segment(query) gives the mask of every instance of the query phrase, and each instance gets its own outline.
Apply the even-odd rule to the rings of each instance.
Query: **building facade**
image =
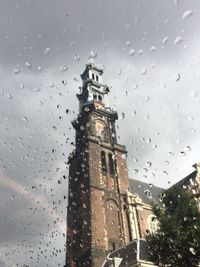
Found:
[[[72,123],[76,133],[76,140],[75,149],[69,158],[69,175],[68,198],[67,221],[67,244],[66,267],[75,267],[128,266],[132,267],[137,266],[155,266],[148,259],[148,255],[144,239],[147,231],[155,232],[157,228],[157,221],[151,210],[151,203],[154,202],[158,203],[161,193],[164,189],[146,183],[131,179],[129,179],[128,174],[126,158],[127,152],[125,146],[118,143],[115,123],[118,117],[117,112],[113,111],[108,102],[109,87],[103,83],[103,70],[92,63],[88,63],[81,77],[82,79],[82,86],[77,97],[79,101],[79,113],[76,119]],[[195,171],[176,184],[189,190],[198,203],[200,203],[200,164],[195,164]],[[119,256],[124,258],[116,266],[111,264],[110,259],[118,259]],[[134,252],[136,249],[138,253]]]

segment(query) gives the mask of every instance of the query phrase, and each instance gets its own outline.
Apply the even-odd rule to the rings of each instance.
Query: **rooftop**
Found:
[[[125,245],[119,249],[112,252],[108,255],[106,260],[102,266],[103,267],[108,267],[112,266],[109,264],[116,258],[121,258],[121,263],[117,266],[121,267],[134,266],[139,266],[137,265],[133,265],[134,263],[136,264],[140,261],[148,261],[149,257],[149,252],[147,242],[143,239],[136,239],[129,243],[130,244]]]
[[[153,201],[154,202],[158,203],[160,198],[160,194],[166,189],[159,187],[155,186],[149,183],[142,182],[138,180],[132,179],[130,179],[130,189],[131,193],[132,193],[139,196],[142,199],[143,203],[150,205]]]

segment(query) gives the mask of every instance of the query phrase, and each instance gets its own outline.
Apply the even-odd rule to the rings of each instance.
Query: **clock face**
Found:
[[[102,138],[103,139],[104,139],[105,131],[105,126],[102,122],[98,121],[96,121],[95,124],[96,132],[97,136]]]
[[[104,109],[104,104],[99,102],[96,102],[95,100],[94,105],[96,109]]]

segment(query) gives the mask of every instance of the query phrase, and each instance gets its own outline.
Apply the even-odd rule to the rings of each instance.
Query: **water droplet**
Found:
[[[190,121],[194,120],[194,117],[189,115],[188,114],[187,119]]]
[[[180,156],[186,156],[186,152],[184,151],[182,151],[178,154],[180,154]]]
[[[196,252],[194,248],[190,247],[189,250],[193,255],[196,255]]]
[[[138,49],[138,54],[141,55],[143,54],[143,50],[141,48],[139,51]]]
[[[180,73],[179,73],[175,76],[175,80],[178,82],[179,81],[181,77]]]
[[[118,71],[117,69],[117,74],[120,75],[122,74],[122,72],[120,68]]]
[[[87,107],[85,107],[85,111],[88,112],[89,112],[90,109]]]
[[[125,30],[129,30],[131,27],[131,25],[130,24],[126,24],[125,26]]]
[[[121,157],[122,159],[126,159],[126,154],[122,154]]]
[[[80,57],[79,54],[76,54],[74,58],[75,61],[79,62],[80,61]]]
[[[146,166],[149,167],[153,166],[152,165],[152,163],[148,161],[147,163],[146,161]]]
[[[46,55],[50,53],[51,49],[50,48],[46,48],[44,51],[44,55]]]
[[[42,67],[40,66],[38,66],[37,69],[38,71],[42,71]]]
[[[183,150],[185,153],[188,152],[192,151],[191,150],[191,147],[190,146],[186,146]]]
[[[54,83],[52,82],[50,82],[49,85],[51,88],[55,87]]]
[[[80,23],[78,26],[78,31],[81,32],[83,31],[83,27]]]
[[[150,49],[150,51],[154,52],[155,50],[156,52],[156,47],[155,46],[151,46]]]
[[[180,1],[178,0],[174,0],[174,5],[178,6],[180,3]]]
[[[20,88],[21,90],[24,89],[24,84],[22,83],[20,83]]]
[[[13,73],[17,75],[17,74],[21,73],[21,69],[18,68],[20,67],[16,67],[13,71]]]
[[[63,80],[62,79],[62,83],[63,85],[67,85],[67,81]]]
[[[191,10],[187,10],[187,11],[183,13],[182,18],[184,20],[192,16],[193,15],[193,11]]]
[[[28,118],[25,116],[23,116],[22,119],[23,120],[26,122],[28,122]]]
[[[77,82],[79,82],[79,79],[76,77],[74,77],[74,81]]]
[[[191,97],[195,98],[196,97],[198,96],[198,92],[196,91],[192,91],[191,93]]]
[[[41,88],[37,87],[39,88],[34,88],[35,93],[36,92],[40,92],[41,90]]]
[[[168,36],[165,36],[162,41],[162,44],[166,44],[167,43],[169,39]]]
[[[12,99],[14,97],[10,94],[9,93],[7,97],[9,98],[7,99]]]
[[[74,228],[73,232],[76,236],[77,232]]]
[[[89,57],[90,59],[94,59],[97,58],[97,51],[94,49],[93,48],[90,52]]]
[[[60,69],[60,71],[64,73],[65,72],[69,69],[68,68],[67,66],[61,66]]]
[[[151,143],[151,138],[147,137],[146,139],[145,137],[145,141],[147,144]]]
[[[141,71],[142,75],[146,75],[147,74],[147,70],[144,66],[144,69],[143,67]]]
[[[25,65],[27,68],[31,69],[32,68],[32,64],[30,62],[26,62]]]
[[[129,54],[131,56],[133,56],[135,54],[135,50],[134,49],[130,49]]]
[[[175,40],[174,39],[174,44],[180,44],[183,40],[181,36],[177,36]]]

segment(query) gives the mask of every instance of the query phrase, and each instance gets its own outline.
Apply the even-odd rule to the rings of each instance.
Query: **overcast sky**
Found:
[[[200,128],[200,32],[199,28],[200,14],[200,4],[198,0],[183,1],[159,0],[99,0],[75,0],[71,1],[35,0],[0,0],[0,159],[0,267],[29,266],[63,266],[65,255],[66,208],[67,204],[67,157],[73,149],[74,133],[70,121],[78,114],[78,102],[76,94],[81,83],[80,76],[91,53],[94,57],[97,64],[104,65],[104,82],[111,86],[110,99],[110,106],[117,110],[119,115],[118,128],[118,142],[126,145],[128,152],[128,164],[130,177],[163,187],[168,187],[193,171],[192,165],[200,160],[199,150],[200,146],[199,132]]]

